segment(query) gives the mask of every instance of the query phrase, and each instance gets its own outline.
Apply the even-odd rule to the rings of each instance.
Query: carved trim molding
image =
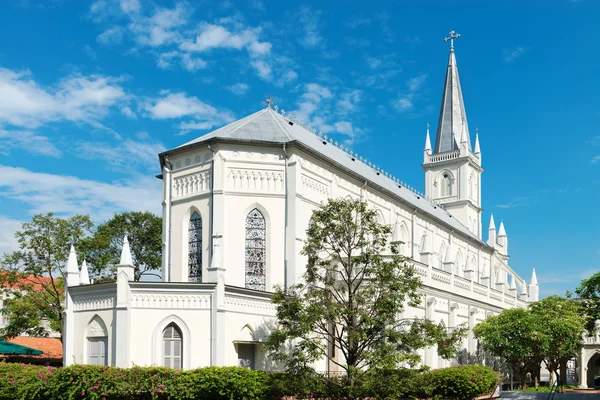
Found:
[[[210,189],[210,171],[206,170],[174,178],[173,183],[173,193],[175,198],[193,194],[205,192]]]
[[[283,171],[279,170],[240,169],[229,169],[227,176],[228,187],[231,189],[264,192],[283,192],[284,188],[284,176]]]
[[[133,294],[131,300],[132,308],[159,309],[210,309],[211,303],[211,295],[187,295],[165,294]]]
[[[74,311],[90,310],[103,309],[108,309],[113,308],[116,300],[116,295],[99,295],[97,296],[74,297],[73,299]]]
[[[269,302],[252,300],[248,299],[244,299],[232,297],[225,297],[225,309],[228,311],[232,311],[244,313],[261,314],[259,315],[276,316],[276,305]]]
[[[304,174],[301,174],[301,180],[302,186],[310,191],[315,192],[320,195],[327,197],[329,194],[329,186],[315,179]]]

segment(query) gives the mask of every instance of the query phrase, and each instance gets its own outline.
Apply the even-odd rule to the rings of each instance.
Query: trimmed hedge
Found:
[[[339,398],[344,377],[329,379],[310,371],[302,376],[293,376],[283,373],[269,373],[237,367],[211,367],[182,371],[177,371],[162,367],[135,367],[127,369],[86,365],[77,365],[65,368],[57,368],[0,362],[0,400],[44,400],[48,399],[65,400],[83,399],[104,400],[250,400],[281,399],[286,396],[301,398]],[[401,369],[390,371],[371,371],[363,375],[352,392],[354,397],[378,399],[423,398],[457,400],[466,400],[492,393],[498,382],[498,374],[488,367],[470,365],[447,368],[432,371]]]

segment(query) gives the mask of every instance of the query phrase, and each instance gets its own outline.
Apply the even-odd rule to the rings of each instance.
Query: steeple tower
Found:
[[[451,46],[446,71],[434,148],[428,151],[427,144],[424,153],[424,162],[422,166],[425,172],[425,195],[444,206],[454,217],[480,238],[482,238],[481,215],[481,174],[484,170],[481,166],[481,155],[478,138],[476,138],[476,153],[473,152],[464,103],[454,48],[454,40],[461,36],[450,30],[450,36],[444,39],[450,42]]]

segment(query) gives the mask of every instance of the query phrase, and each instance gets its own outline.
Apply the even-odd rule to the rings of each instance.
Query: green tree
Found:
[[[276,360],[285,362],[288,370],[297,371],[307,370],[309,363],[325,358],[345,371],[345,396],[351,396],[359,372],[377,368],[392,369],[403,363],[415,364],[421,359],[414,350],[438,343],[440,353],[448,357],[456,354],[457,343],[464,337],[464,328],[449,332],[443,327],[426,320],[397,320],[406,304],[414,306],[420,303],[421,297],[417,291],[421,286],[421,281],[405,258],[398,254],[397,245],[390,245],[391,227],[378,223],[377,212],[360,200],[347,200],[331,199],[314,211],[302,252],[308,260],[302,283],[284,289],[276,288],[273,299],[277,307],[278,324],[269,337],[266,348]]]
[[[112,278],[116,272],[115,268],[119,261],[124,236],[127,235],[134,265],[134,275],[135,281],[139,281],[142,275],[159,275],[154,272],[161,269],[162,243],[162,219],[151,213],[147,212],[127,212],[114,215],[111,219],[97,226],[93,235],[81,241],[79,248],[85,255],[87,260],[91,265],[90,274],[98,278]]]
[[[31,222],[23,223],[21,229],[15,233],[20,249],[5,255],[2,260],[2,271],[0,275],[0,286],[8,298],[7,306],[1,310],[9,324],[0,330],[0,336],[12,337],[27,334],[33,336],[48,336],[51,330],[60,332],[62,341],[64,290],[63,267],[68,257],[70,244],[79,240],[88,234],[93,224],[88,216],[77,215],[67,218],[59,218],[50,213],[34,215]]]
[[[489,351],[493,354],[506,360],[518,377],[522,386],[526,386],[526,376],[530,371],[533,376],[548,350],[549,343],[544,319],[539,315],[527,309],[514,308],[504,310],[498,315],[489,317],[484,321],[476,325],[473,329],[475,337],[480,339],[483,349]]]
[[[595,327],[595,321],[600,318],[600,271],[590,277],[581,281],[580,286],[576,289],[576,293],[580,298],[583,304],[584,310],[587,316],[586,327],[589,333],[592,334]]]
[[[568,361],[579,354],[579,352],[583,345],[583,340],[582,336],[586,330],[585,326],[586,320],[581,305],[573,300],[563,298],[555,295],[530,304],[529,308],[534,315],[543,322],[541,325],[542,331],[546,336],[547,345],[544,355],[544,361],[549,371],[554,372],[558,377],[558,372],[560,368],[565,366]],[[560,378],[565,384],[564,377]]]

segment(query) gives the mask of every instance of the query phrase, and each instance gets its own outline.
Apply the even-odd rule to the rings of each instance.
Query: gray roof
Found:
[[[467,120],[459,77],[454,50],[451,49],[449,57],[439,117],[434,152],[435,154],[458,149],[463,133],[468,144],[468,149],[471,149]]]
[[[439,219],[449,227],[466,235],[482,243],[479,238],[441,207],[432,203],[403,186],[399,188],[399,184],[390,178],[385,176],[350,154],[289,119],[270,108],[266,108],[180,146],[175,150],[209,141],[213,139],[229,140],[236,142],[254,142],[280,144],[287,143],[299,143],[317,155],[325,158],[352,172],[368,182],[386,190],[413,209],[418,209]]]

